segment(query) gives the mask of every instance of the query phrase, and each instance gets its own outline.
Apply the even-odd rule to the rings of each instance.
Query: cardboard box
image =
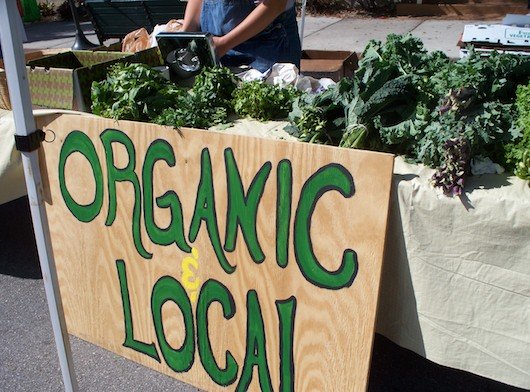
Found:
[[[530,28],[516,27],[507,25],[491,24],[469,24],[464,26],[464,30],[460,42],[461,45],[472,44],[476,45],[477,44],[494,46],[513,47],[525,47],[530,50]]]
[[[358,58],[355,52],[345,51],[302,50],[302,53],[300,73],[304,75],[313,77],[318,79],[323,78],[330,78],[335,81],[337,81],[342,78],[352,76],[358,64]]]
[[[12,110],[12,108],[9,96],[6,73],[4,69],[4,64],[3,59],[0,59],[0,109]],[[24,49],[25,61],[26,63],[31,60],[39,58],[46,56],[53,55],[62,52],[70,50],[68,49],[55,49],[33,50],[28,50]]]
[[[488,56],[494,51],[501,53],[506,53],[526,56],[530,56],[530,28],[493,24],[494,25],[477,24],[472,25],[464,25],[464,31],[457,45],[460,47],[460,57],[463,58],[469,55],[468,45],[472,45],[475,51],[482,56]]]
[[[52,55],[27,60],[27,68],[32,104],[36,106],[60,109],[70,109],[89,112],[91,104],[90,95],[92,81],[100,81],[106,78],[107,69],[112,65],[120,61],[135,62],[141,62],[154,66],[162,64],[157,50],[147,50],[136,54],[111,51],[69,51]],[[7,89],[7,84],[4,89],[0,87],[4,92],[0,101],[0,108],[11,109],[9,98],[6,93]],[[2,68],[0,72],[0,84],[5,78],[5,72]]]
[[[90,111],[90,90],[92,82],[105,79],[107,70],[110,65],[130,58],[131,54],[127,53],[113,52],[71,51],[45,57],[27,62],[28,78],[30,86],[32,102],[34,105],[53,108],[70,109],[84,111]]]

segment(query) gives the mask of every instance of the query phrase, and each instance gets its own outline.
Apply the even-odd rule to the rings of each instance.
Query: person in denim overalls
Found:
[[[301,48],[296,19],[296,13],[293,0],[266,0],[255,2],[251,0],[188,0],[183,27],[183,31],[197,31],[208,32],[212,34],[216,53],[220,60],[222,65],[229,66],[248,65],[264,73],[275,63],[282,62],[292,63],[300,67]]]

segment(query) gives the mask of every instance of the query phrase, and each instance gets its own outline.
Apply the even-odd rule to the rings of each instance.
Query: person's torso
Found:
[[[257,1],[253,0],[203,0],[201,16],[201,30],[209,32],[214,35],[219,36],[225,35],[242,22],[260,3],[268,0]],[[288,0],[286,6],[286,11],[294,7],[294,0]]]

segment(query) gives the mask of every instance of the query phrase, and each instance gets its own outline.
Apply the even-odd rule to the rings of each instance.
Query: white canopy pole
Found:
[[[52,252],[48,224],[43,198],[43,187],[40,173],[38,157],[38,150],[30,152],[21,152],[25,175],[26,184],[42,274],[53,329],[62,373],[65,390],[69,392],[77,391],[77,385],[69,342]],[[32,108],[21,37],[16,18],[20,18],[15,0],[0,0],[0,35],[10,97],[17,136],[26,136],[33,133],[36,129]]]
[[[305,13],[306,9],[307,0],[302,0],[301,18],[301,22],[299,30],[299,33],[301,46],[303,49],[303,40],[305,23],[306,11]]]

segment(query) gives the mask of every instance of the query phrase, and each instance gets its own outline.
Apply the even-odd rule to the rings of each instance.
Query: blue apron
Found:
[[[280,62],[292,63],[300,68],[301,47],[298,33],[295,6],[279,15],[272,23],[256,36],[237,46],[220,59],[222,65],[229,66],[249,65],[263,73],[274,64]],[[256,7],[253,0],[203,0],[200,23],[202,31],[217,36],[225,35],[242,22]]]

